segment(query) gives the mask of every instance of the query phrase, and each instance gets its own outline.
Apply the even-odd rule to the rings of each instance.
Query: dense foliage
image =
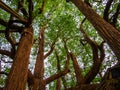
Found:
[[[34,29],[34,44],[32,48],[30,58],[29,68],[33,73],[34,71],[37,53],[39,46],[39,34],[41,29],[45,27],[45,39],[44,54],[46,54],[51,48],[52,47],[54,48],[53,51],[50,56],[45,59],[44,64],[45,64],[44,68],[45,72],[44,74],[44,78],[46,78],[58,72],[63,70],[65,67],[66,58],[67,52],[66,54],[65,44],[67,47],[68,51],[74,53],[76,57],[80,67],[81,67],[83,76],[89,71],[93,63],[93,56],[92,49],[90,45],[85,39],[82,34],[80,30],[80,25],[83,20],[85,17],[74,5],[72,2],[68,2],[68,3],[64,0],[33,0],[34,9],[33,10],[33,21],[32,25]],[[112,52],[108,45],[105,42],[104,46],[105,52],[105,57],[101,68],[95,79],[94,79],[92,83],[100,82],[103,75],[107,68],[111,67],[112,66],[117,62],[115,56]],[[4,74],[1,74],[0,79],[0,85],[3,87],[5,84],[6,78],[6,74],[8,74],[10,70],[12,63],[13,62],[11,58],[7,57],[6,55],[0,54],[0,67],[1,73],[4,72]],[[62,77],[62,88],[76,86],[77,83],[73,66],[72,61],[71,59],[70,62],[70,66],[69,64],[70,71],[71,72]],[[99,45],[101,44],[103,40],[98,34],[94,27],[92,26],[90,22],[86,20],[82,26],[89,37]],[[108,0],[89,0],[89,2],[94,10],[102,17],[104,16],[104,12],[106,4]],[[13,47],[7,41],[3,32],[7,28],[2,25],[0,25],[0,50],[6,50],[11,51],[11,47]],[[113,23],[113,20],[116,9],[117,9],[119,0],[114,0],[110,9],[108,18],[109,18],[108,22]],[[16,10],[18,4],[18,0],[1,0],[13,9]],[[1,9],[0,10],[0,19],[4,19],[7,23],[9,21],[10,15],[9,13]],[[11,32],[11,37],[17,41],[18,43],[22,33],[18,33],[14,32],[12,34]],[[56,80],[55,80],[46,86],[50,90],[55,90],[56,88]],[[120,28],[120,22],[119,18],[120,16],[119,15],[117,21],[114,26],[118,29]],[[27,0],[24,0],[24,4],[23,4],[26,10],[28,9],[28,4]],[[57,54],[60,62],[60,70],[57,69],[58,60],[57,58]],[[22,13],[18,13],[23,17],[26,18]],[[22,25],[18,23],[17,25],[22,27]]]

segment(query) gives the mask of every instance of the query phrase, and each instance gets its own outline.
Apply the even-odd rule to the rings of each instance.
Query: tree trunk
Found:
[[[27,79],[28,71],[29,58],[31,49],[33,42],[33,29],[30,25],[30,27],[24,29],[23,32],[22,36],[19,43],[15,57],[13,61],[14,61],[9,75],[6,83],[5,90],[25,90],[26,88]]]
[[[117,30],[111,25],[102,18],[88,5],[83,2],[83,0],[71,0],[78,8],[86,17],[91,23],[93,25],[100,35],[108,44],[114,53],[117,57],[120,62],[119,58],[120,60],[120,32]]]

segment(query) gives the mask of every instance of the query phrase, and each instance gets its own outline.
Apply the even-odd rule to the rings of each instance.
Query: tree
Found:
[[[105,2],[101,0],[97,1],[92,0],[89,3],[89,0],[81,1],[83,0],[71,0],[71,2],[63,0],[60,3],[59,0],[54,1],[48,0],[38,0],[40,1],[35,0],[34,2],[31,0],[21,0],[12,2],[11,0],[6,1],[0,1],[0,7],[2,10],[0,22],[1,26],[0,34],[1,40],[1,46],[0,51],[2,64],[7,65],[7,68],[1,69],[1,74],[7,75],[7,80],[5,80],[5,83],[1,89],[10,90],[24,90],[27,88],[30,90],[45,90],[47,86],[47,88],[54,88],[56,83],[56,90],[60,90],[62,89],[69,90],[73,89],[74,90],[86,90],[86,88],[90,90],[96,90],[94,89],[102,90],[106,88],[108,90],[117,90],[119,86],[119,75],[120,77],[119,70],[120,70],[119,65],[119,57],[120,59],[119,50],[119,27],[118,22],[120,5],[118,1],[109,0]],[[105,62],[105,54],[106,48],[104,48],[104,43],[107,43],[110,47],[114,54],[117,58],[118,64],[113,67],[108,69],[103,78],[102,72],[103,74],[102,67],[105,65],[102,65],[103,61]],[[103,4],[105,7],[103,14],[103,18],[99,15],[92,9],[94,5],[91,5],[91,2],[99,4]],[[97,42],[89,37],[96,34]],[[87,28],[91,27],[89,30],[95,29],[92,34],[87,34],[90,32],[85,29],[89,29]],[[111,12],[109,12],[111,7],[112,3],[117,7],[112,8]],[[113,9],[117,9],[115,13],[111,13]],[[92,82],[96,79],[99,84],[98,84]],[[81,22],[80,27],[77,27],[80,21]],[[35,61],[34,67],[33,69],[32,65]],[[112,62],[108,60],[111,66]],[[12,63],[8,66],[7,63]],[[79,12],[80,10],[83,14],[83,15]],[[4,14],[7,16],[3,18]],[[95,32],[97,31],[100,36]],[[16,7],[16,10],[12,9]],[[97,78],[102,80],[101,82]],[[91,23],[92,25],[88,25]],[[95,28],[91,26],[93,25]],[[6,46],[2,47],[6,44]],[[107,52],[108,54],[111,52]],[[101,40],[100,35],[102,38]],[[5,35],[5,37],[2,36]],[[2,77],[5,78],[5,76]]]

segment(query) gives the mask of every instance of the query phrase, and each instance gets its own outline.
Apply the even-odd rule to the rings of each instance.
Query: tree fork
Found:
[[[81,0],[71,0],[78,8],[86,17],[88,19],[98,32],[101,37],[105,40],[112,50],[116,56],[119,62],[120,60],[120,32],[113,27],[112,25],[107,22],[102,18],[90,7]]]

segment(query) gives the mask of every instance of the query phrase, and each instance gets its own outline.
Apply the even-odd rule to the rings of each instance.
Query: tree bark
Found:
[[[44,27],[40,30],[39,41],[39,50],[38,50],[36,62],[35,67],[34,73],[35,83],[36,85],[33,86],[33,90],[45,90],[45,86],[44,75],[44,32],[45,28]]]
[[[33,42],[33,30],[32,26],[29,27],[24,29],[22,36],[19,43],[17,51],[15,57],[13,61],[14,61],[9,75],[6,83],[5,90],[25,90],[26,88],[27,79],[28,71],[29,58],[31,49]]]
[[[81,69],[77,61],[76,56],[72,53],[70,53],[71,58],[73,62],[73,65],[75,72],[78,85],[80,85],[84,83],[84,80]]]
[[[71,0],[78,8],[86,17],[88,19],[98,32],[99,34],[108,44],[120,62],[120,32],[113,27],[112,25],[107,22],[102,18],[90,7],[88,7],[90,6],[86,4],[81,0]]]

